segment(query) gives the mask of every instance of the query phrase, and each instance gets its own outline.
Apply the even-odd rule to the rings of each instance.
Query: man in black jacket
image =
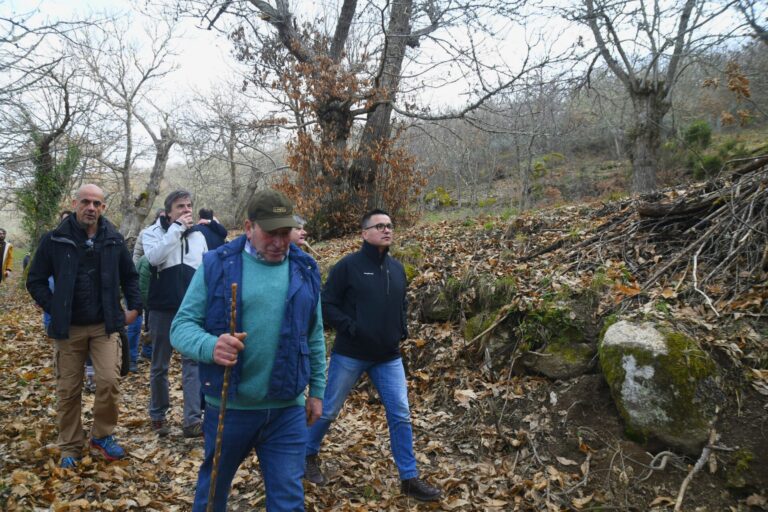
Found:
[[[87,184],[79,188],[73,201],[74,212],[56,228],[43,236],[32,261],[26,285],[33,298],[51,318],[46,334],[55,340],[55,362],[57,401],[58,444],[61,449],[61,468],[74,468],[81,456],[84,440],[81,418],[81,394],[83,383],[83,366],[88,355],[92,359],[97,383],[94,403],[90,447],[108,460],[124,458],[125,453],[112,436],[117,423],[121,358],[120,330],[139,315],[142,307],[138,283],[138,276],[123,238],[103,215],[105,208],[104,193],[97,185]],[[123,311],[119,301],[121,288],[129,311]],[[49,289],[49,275],[54,277],[55,291]]]
[[[207,245],[209,251],[212,251],[224,244],[228,233],[226,229],[218,220],[214,215],[213,210],[205,208],[201,208],[198,213],[199,220],[195,228],[201,232],[205,237]]]
[[[388,254],[393,238],[393,225],[389,215],[383,210],[376,209],[367,213],[362,220],[363,245],[360,251],[346,256],[332,268],[322,293],[322,306],[324,323],[336,329],[336,337],[331,356],[321,418],[310,428],[307,452],[305,479],[318,484],[325,484],[325,478],[320,470],[318,454],[322,441],[332,422],[337,416],[347,396],[363,372],[367,373],[378,392],[385,408],[393,457],[398,469],[403,493],[424,502],[440,499],[441,492],[420,479],[415,460],[406,380],[398,343],[408,336],[406,318],[407,305],[406,294],[407,283],[403,266]]]

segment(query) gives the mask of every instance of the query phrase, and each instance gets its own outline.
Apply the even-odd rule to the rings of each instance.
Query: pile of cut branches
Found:
[[[717,317],[726,312],[762,316],[768,313],[768,207],[768,158],[756,159],[762,166],[755,168],[753,163],[747,172],[735,171],[728,176],[693,187],[666,190],[654,195],[612,205],[606,221],[592,230],[581,242],[562,245],[565,258],[570,262],[567,271],[593,271],[611,262],[621,261],[635,281],[634,293],[627,293],[632,297],[660,288],[666,297],[681,296],[689,303],[704,303]],[[596,211],[594,216],[605,216],[607,211]],[[546,248],[535,252],[542,254]]]

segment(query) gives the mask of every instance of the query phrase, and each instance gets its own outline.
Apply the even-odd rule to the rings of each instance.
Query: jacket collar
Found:
[[[85,231],[77,222],[75,214],[72,214],[59,224],[53,231],[54,236],[70,239],[80,239],[84,240],[88,237]],[[102,216],[98,221],[97,237],[103,237],[104,240],[121,238],[121,236],[112,223]]]
[[[387,257],[389,250],[387,246],[383,252],[379,252],[379,248],[370,244],[366,241],[364,241],[360,251],[367,256],[376,262],[380,264]]]

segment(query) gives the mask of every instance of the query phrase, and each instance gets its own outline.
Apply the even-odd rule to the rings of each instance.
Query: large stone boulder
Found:
[[[658,328],[651,323],[636,324],[620,320],[607,329],[599,346],[600,365],[616,405],[625,423],[628,434],[642,441],[657,439],[674,449],[693,454],[698,453],[708,437],[709,429],[715,413],[715,408],[722,394],[716,383],[716,366],[708,354],[701,349],[695,341],[684,335],[665,328]]]

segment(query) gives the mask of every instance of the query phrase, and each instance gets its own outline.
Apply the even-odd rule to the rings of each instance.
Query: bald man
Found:
[[[61,468],[75,469],[82,455],[85,442],[81,417],[81,395],[83,384],[83,367],[86,357],[90,355],[95,371],[96,389],[93,410],[93,424],[90,435],[90,450],[111,461],[124,458],[125,452],[112,435],[117,424],[121,351],[120,330],[139,316],[142,307],[136,270],[122,236],[103,215],[106,208],[104,193],[97,185],[87,184],[79,188],[72,202],[74,212],[54,229],[43,236],[32,261],[26,284],[27,289],[33,298],[51,318],[46,334],[54,340],[57,405],[58,444],[61,449]],[[121,289],[129,309],[124,312],[120,304]],[[55,291],[51,292],[48,283],[49,275],[54,277]]]

